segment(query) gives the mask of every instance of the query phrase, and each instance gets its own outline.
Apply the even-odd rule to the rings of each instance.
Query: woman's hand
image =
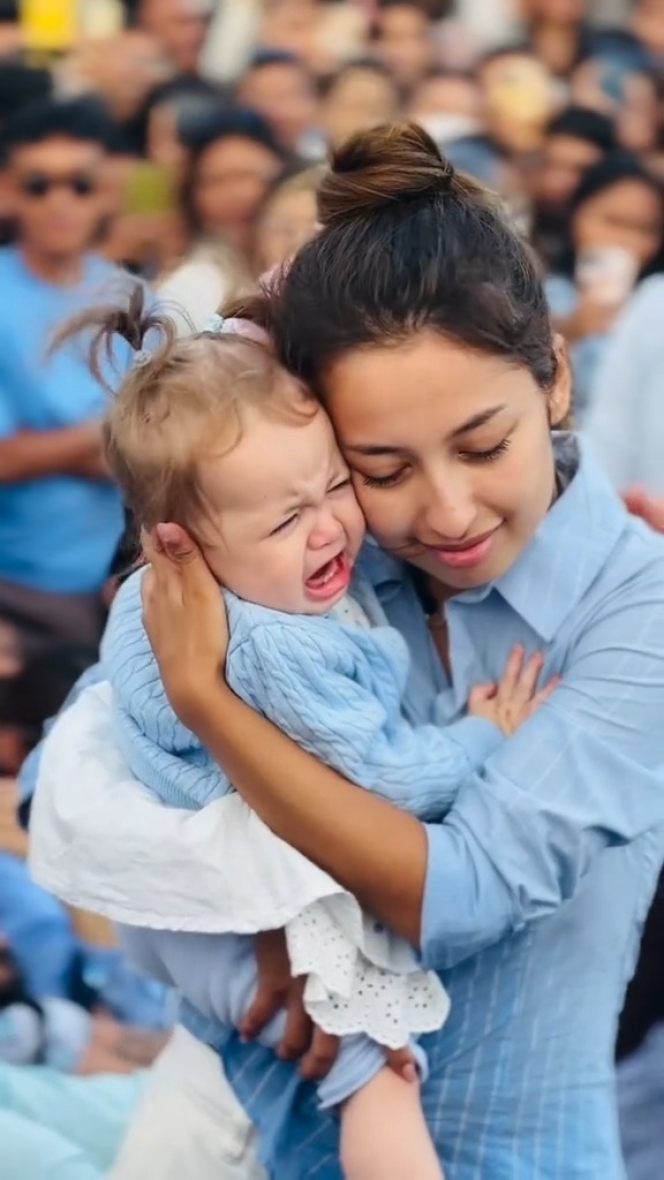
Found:
[[[196,724],[222,679],[229,638],[225,606],[220,588],[210,572],[198,547],[181,527],[173,524],[159,524],[151,535],[143,534],[143,550],[150,567],[143,577],[143,620],[155,655],[166,692],[175,711],[184,724],[195,731]]]
[[[635,487],[624,494],[624,502],[630,513],[642,519],[657,532],[664,533],[664,498],[652,496],[643,488]]]

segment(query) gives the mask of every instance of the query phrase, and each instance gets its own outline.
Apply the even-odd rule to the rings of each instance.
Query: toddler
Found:
[[[325,411],[276,362],[266,338],[247,321],[216,321],[208,332],[177,342],[169,325],[134,308],[97,320],[96,353],[120,331],[138,348],[158,328],[164,340],[150,353],[140,352],[108,416],[104,429],[108,462],[138,520],[149,530],[162,521],[176,521],[194,536],[224,593],[230,629],[226,674],[232,689],[309,751],[352,780],[427,821],[443,818],[460,785],[552,690],[538,693],[539,656],[524,663],[517,653],[499,686],[474,689],[466,715],[450,726],[412,725],[401,712],[410,660],[404,642],[385,622],[377,599],[361,573],[365,524]],[[168,950],[159,969],[202,1012],[237,1027],[253,998],[257,977],[252,934],[285,927],[293,976],[306,976],[305,1006],[318,1026],[343,1038],[338,1061],[319,1089],[321,1103],[340,1109],[342,1166],[350,1180],[440,1180],[441,1171],[421,1109],[418,1086],[386,1068],[383,1047],[411,1045],[422,1077],[427,1060],[414,1037],[443,1025],[449,1004],[437,975],[422,971],[412,949],[362,912],[354,898],[268,832],[251,844],[250,827],[238,833],[237,872],[256,874],[253,913],[234,911],[230,865],[226,933],[214,936],[217,949],[215,979],[206,977],[205,956],[197,956],[194,934],[187,980],[168,975]],[[101,656],[114,694],[119,739],[132,772],[168,806],[198,809],[233,789],[221,770],[170,709],[142,621],[140,571],[125,584],[114,602]],[[275,913],[271,883],[284,871],[292,874],[292,907]],[[270,1024],[261,1036],[276,1049],[283,1031],[283,1018]]]

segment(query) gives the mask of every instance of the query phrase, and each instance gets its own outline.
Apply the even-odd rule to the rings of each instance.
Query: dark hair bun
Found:
[[[451,162],[442,155],[435,142],[423,128],[413,122],[384,125],[355,135],[331,156],[331,169],[324,178],[319,189],[319,220],[324,227],[338,224],[363,216],[393,203],[435,197],[442,194],[468,192],[476,186],[457,174]]]

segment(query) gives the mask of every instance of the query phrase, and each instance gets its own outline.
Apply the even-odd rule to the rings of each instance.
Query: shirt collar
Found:
[[[575,608],[602,567],[625,527],[628,513],[585,444],[572,434],[558,433],[553,437],[556,460],[567,486],[545,517],[532,540],[515,564],[496,582],[458,596],[454,602],[469,603],[483,601],[493,592],[497,592],[543,641],[550,642]],[[371,581],[381,601],[386,603],[398,592],[408,575],[408,567],[401,561],[383,552],[371,538],[364,547],[360,567],[361,573]]]

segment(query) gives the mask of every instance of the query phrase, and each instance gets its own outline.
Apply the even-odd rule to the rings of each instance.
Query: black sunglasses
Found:
[[[98,186],[95,176],[84,172],[72,174],[68,176],[52,176],[42,173],[35,173],[27,175],[21,178],[20,185],[22,192],[27,196],[34,199],[42,199],[49,195],[53,189],[63,187],[79,198],[84,198],[96,193]]]

